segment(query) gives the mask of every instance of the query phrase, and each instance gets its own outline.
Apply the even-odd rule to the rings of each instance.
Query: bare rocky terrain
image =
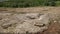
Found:
[[[3,34],[3,33],[6,34],[10,33],[13,34],[60,34],[59,31],[60,33],[60,7],[31,7],[33,8],[29,7],[31,8],[0,8],[0,33]]]

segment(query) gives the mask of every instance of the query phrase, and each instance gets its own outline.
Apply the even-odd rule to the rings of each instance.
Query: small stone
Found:
[[[54,21],[55,24],[57,21]]]

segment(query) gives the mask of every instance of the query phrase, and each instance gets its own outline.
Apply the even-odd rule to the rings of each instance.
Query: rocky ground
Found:
[[[3,34],[60,34],[60,7],[31,7],[33,8],[29,7],[31,8],[0,8],[0,33]]]

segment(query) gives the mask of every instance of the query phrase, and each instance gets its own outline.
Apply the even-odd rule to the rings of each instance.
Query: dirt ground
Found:
[[[49,12],[54,13],[60,13],[60,7],[31,7],[27,8],[0,8],[0,12],[19,12],[17,13],[22,12],[30,12],[28,13],[34,12],[35,13],[36,12],[45,13]]]
[[[34,12],[43,13],[49,13],[47,12],[53,13],[60,14],[60,7],[31,7],[27,8],[0,8],[0,12],[5,12],[18,13],[27,13],[25,12],[29,13],[33,13],[31,12],[36,13]],[[56,23],[58,22],[54,23],[51,23],[48,29],[48,30],[45,31],[41,33],[36,33],[39,34],[60,34],[60,23]]]

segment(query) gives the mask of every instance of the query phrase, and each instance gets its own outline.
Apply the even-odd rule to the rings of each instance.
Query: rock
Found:
[[[26,14],[26,17],[30,19],[36,19],[41,15],[43,14],[35,13],[28,13],[30,14]]]
[[[37,33],[37,32],[41,32],[47,29],[50,22],[49,20],[50,19],[48,14],[43,14],[43,15],[39,13],[26,13],[26,14],[10,14],[10,13],[7,13],[7,14],[5,13],[6,15],[4,15],[1,12],[0,15],[4,16],[4,17],[2,17],[4,19],[0,20],[1,24],[0,25],[1,28],[2,28],[3,31],[5,31],[6,30],[7,34],[8,32],[20,33],[21,34],[23,33],[26,34],[27,31],[28,33]],[[5,17],[5,18],[4,18]],[[12,29],[13,29],[13,30]]]
[[[20,31],[24,32],[24,31],[27,32],[28,31],[30,33],[34,33],[41,32],[48,28],[47,26],[50,24],[48,23],[50,23],[48,14],[43,14],[45,15],[41,15],[38,19],[37,17],[34,21],[34,19],[32,20],[28,20],[22,24],[17,25],[16,30],[17,32],[22,32]],[[21,29],[25,29],[23,31]],[[32,16],[27,15],[30,17]],[[32,15],[32,14],[31,13],[31,15]],[[34,15],[33,14],[33,16],[34,16]],[[18,29],[19,30],[17,30],[17,29]]]
[[[51,22],[49,21],[50,19],[49,15],[50,16],[49,14],[43,14],[45,15],[41,15],[39,19],[41,21],[39,22],[47,25],[47,24]]]

